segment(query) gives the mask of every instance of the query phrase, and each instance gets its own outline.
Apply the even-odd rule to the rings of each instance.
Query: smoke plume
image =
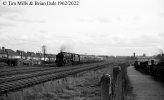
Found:
[[[62,45],[60,48],[60,52],[72,52],[72,50],[70,45]]]

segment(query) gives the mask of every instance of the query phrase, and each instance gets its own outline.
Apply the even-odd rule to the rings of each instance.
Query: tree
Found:
[[[164,55],[163,50],[160,49],[159,51],[159,55],[158,53],[156,57],[158,58],[156,59],[158,59],[162,62],[164,62]]]

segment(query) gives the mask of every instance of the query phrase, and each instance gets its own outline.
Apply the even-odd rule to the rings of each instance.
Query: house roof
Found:
[[[27,52],[28,55],[31,56],[35,54],[34,52]]]
[[[10,55],[14,56],[18,56],[20,55],[11,49],[5,49],[6,52]]]
[[[40,56],[36,54],[33,52],[27,52],[28,56],[37,57],[38,57]]]
[[[6,52],[0,49],[0,54],[6,54]]]
[[[25,51],[17,50],[17,52],[20,56],[21,55],[21,51],[23,56],[27,56],[27,53]]]
[[[36,55],[40,57],[44,57],[45,56],[41,53],[36,53]]]
[[[22,51],[22,54],[25,56],[27,56],[27,53],[24,51]]]
[[[45,57],[51,58],[55,58],[57,56],[54,54],[45,54]],[[40,57],[44,57],[44,54],[40,53],[36,53],[36,55]]]

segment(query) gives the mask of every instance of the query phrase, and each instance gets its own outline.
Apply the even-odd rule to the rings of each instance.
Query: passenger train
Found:
[[[61,52],[57,54],[56,57],[56,62],[57,66],[72,65],[84,63],[88,63],[97,62],[103,61],[103,58],[98,56],[92,55],[83,55],[72,53],[65,52]]]

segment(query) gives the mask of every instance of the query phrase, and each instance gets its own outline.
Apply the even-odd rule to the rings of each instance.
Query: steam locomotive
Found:
[[[57,54],[56,57],[56,61],[55,61],[57,66],[61,67],[59,66],[69,65],[73,65],[77,64],[86,63],[98,62],[103,61],[103,58],[101,57],[96,56],[92,55],[82,55],[73,53],[65,52],[61,52]]]

